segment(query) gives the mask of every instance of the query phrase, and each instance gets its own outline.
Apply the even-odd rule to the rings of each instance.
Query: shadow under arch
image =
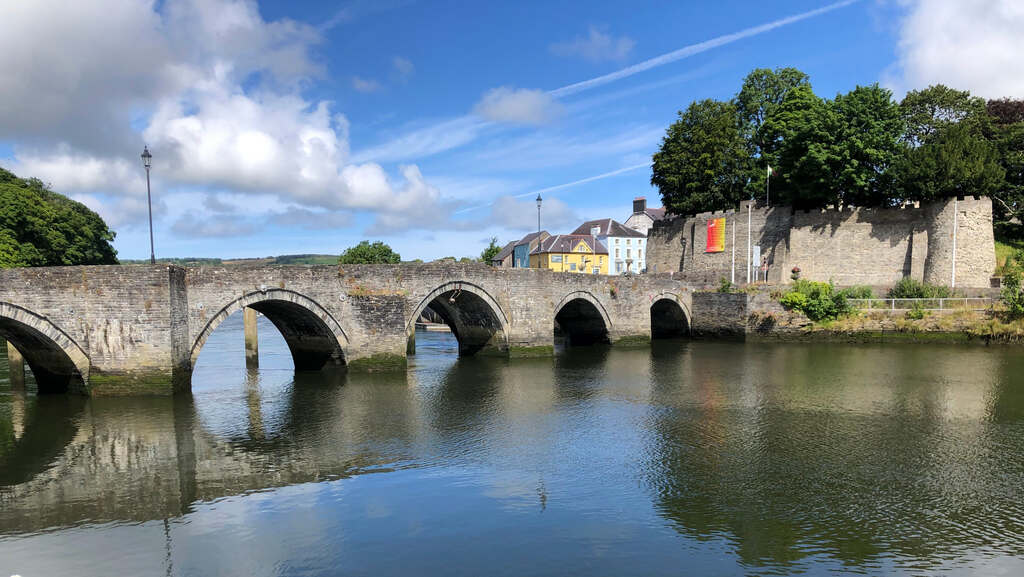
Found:
[[[407,324],[407,333],[409,340],[408,352],[415,352],[415,334],[416,322],[428,307],[439,315],[446,325],[450,327],[459,344],[459,356],[470,356],[478,353],[499,355],[508,354],[508,318],[501,306],[487,291],[478,285],[463,281],[450,281],[439,286],[426,295],[417,305]]]
[[[563,297],[555,307],[554,319],[556,324],[567,337],[569,345],[610,344],[610,333],[612,329],[612,324],[609,316],[604,307],[594,295],[587,291],[573,291]]]
[[[653,296],[650,309],[651,323],[651,335],[653,339],[660,339],[690,336],[692,326],[690,313],[685,304],[676,293],[663,292]]]
[[[12,343],[25,359],[35,378],[40,394],[67,392],[88,393],[88,381],[90,366],[89,358],[82,349],[70,336],[47,319],[19,306],[5,302],[0,302],[0,337]]]
[[[330,365],[345,365],[345,349],[349,343],[349,339],[336,319],[318,303],[299,293],[285,289],[268,289],[263,291],[253,291],[233,301],[222,308],[210,319],[193,344],[190,356],[190,366],[194,369],[201,350],[212,332],[231,314],[248,307],[261,313],[274,324],[288,345],[297,371],[315,371]]]

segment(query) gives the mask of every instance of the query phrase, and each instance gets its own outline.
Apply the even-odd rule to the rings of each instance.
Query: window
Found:
[[[555,254],[550,256],[550,261],[552,262],[556,262],[560,263],[563,262],[563,255],[559,254]]]
[[[631,239],[627,238],[626,240],[626,244],[629,245],[631,244]]]
[[[615,238],[615,244],[619,244],[621,239],[617,238]]]
[[[643,251],[642,249],[638,249],[638,254],[637,256],[638,260],[643,260]]]
[[[621,249],[617,248],[615,250],[615,257],[617,260],[620,256],[620,250]]]
[[[570,263],[570,271],[575,271],[577,270],[577,266],[576,263]]]
[[[592,274],[596,275],[599,274],[599,270],[600,271],[599,267],[593,267],[592,272]]]
[[[621,273],[623,270],[623,263],[621,262],[617,262],[616,265],[616,271],[617,273]]]
[[[595,226],[591,227],[591,235],[596,237],[600,235],[600,230],[601,230],[599,226]]]
[[[629,259],[631,258],[631,249],[626,249],[626,258]]]

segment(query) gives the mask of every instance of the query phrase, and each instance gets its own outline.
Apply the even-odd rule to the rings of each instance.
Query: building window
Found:
[[[643,259],[643,251],[642,249],[638,249],[638,254],[637,258],[642,261]]]
[[[615,238],[615,244],[619,244],[621,239],[617,238]]]
[[[631,249],[626,249],[626,258],[629,259],[631,258]]]
[[[563,262],[563,256],[559,254],[554,254],[556,255],[551,255],[550,258],[551,262],[556,262],[560,263]]]
[[[577,267],[576,263],[570,263],[570,271],[576,271]]]
[[[600,271],[599,267],[593,267],[592,272],[592,274],[596,275],[599,274],[599,270]]]
[[[616,265],[616,271],[617,273],[621,273],[623,270],[623,263],[621,262],[617,262]]]
[[[620,256],[620,250],[621,249],[617,248],[615,250],[615,257],[617,260]]]
[[[626,238],[628,239],[626,239],[626,244],[629,245],[631,244],[631,239]]]

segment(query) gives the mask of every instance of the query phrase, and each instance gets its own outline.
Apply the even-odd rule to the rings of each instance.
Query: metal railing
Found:
[[[864,310],[882,310],[901,311],[916,309],[935,311],[940,310],[987,310],[993,308],[999,299],[979,297],[948,297],[944,298],[923,298],[847,299],[848,303],[853,307]]]

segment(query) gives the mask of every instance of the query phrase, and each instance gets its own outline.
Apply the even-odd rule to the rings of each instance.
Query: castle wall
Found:
[[[952,284],[954,211],[952,199],[917,207],[893,208],[849,208],[838,210],[793,211],[790,207],[751,207],[747,200],[735,211],[724,211],[667,219],[656,223],[649,233],[648,250],[648,272],[680,272],[686,282],[713,285],[723,278],[732,279],[735,262],[735,283],[746,283],[748,221],[751,245],[759,246],[768,263],[767,278],[772,283],[789,282],[791,268],[799,266],[802,278],[833,281],[839,285],[861,285],[890,286],[905,276],[945,286]],[[956,287],[988,287],[995,268],[991,199],[969,197],[956,202]],[[706,228],[708,219],[726,218],[725,252],[706,253]]]

